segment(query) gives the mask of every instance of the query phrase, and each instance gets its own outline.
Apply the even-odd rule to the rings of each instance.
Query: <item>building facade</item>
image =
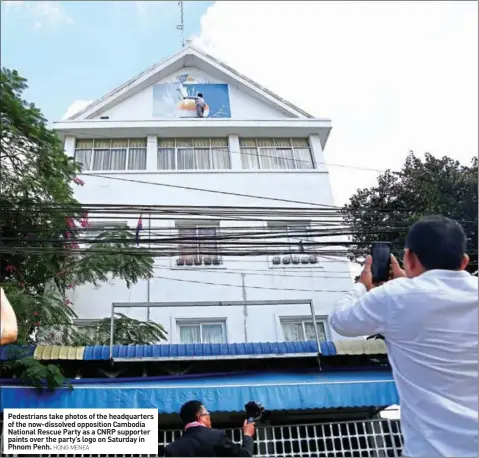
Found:
[[[147,70],[68,119],[53,125],[63,141],[66,153],[84,164],[81,177],[85,184],[76,191],[77,198],[82,204],[144,206],[123,216],[108,214],[91,222],[98,229],[115,226],[128,227],[134,232],[141,217],[140,245],[145,246],[143,241],[167,237],[169,242],[146,244],[157,253],[154,278],[134,284],[130,289],[120,280],[99,286],[84,285],[70,292],[73,306],[83,323],[111,315],[111,303],[131,303],[145,307],[125,308],[118,311],[139,319],[157,321],[167,329],[170,343],[214,343],[304,341],[317,337],[321,340],[337,338],[326,322],[335,301],[353,285],[347,260],[326,245],[316,246],[315,242],[325,243],[343,239],[320,236],[329,222],[337,223],[329,178],[323,154],[331,129],[331,120],[315,118],[213,58],[192,47],[187,47],[177,54]],[[254,245],[257,252],[247,251],[252,238],[265,240],[266,252]],[[313,326],[310,302],[314,305],[317,333]],[[168,207],[160,216],[159,205]],[[238,240],[246,233],[249,242]],[[280,241],[273,250],[270,241]],[[183,302],[185,306],[166,306]]]

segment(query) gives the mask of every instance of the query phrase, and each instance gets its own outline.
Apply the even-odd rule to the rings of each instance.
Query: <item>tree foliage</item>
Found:
[[[469,270],[474,273],[477,269],[478,227],[478,157],[472,159],[470,165],[464,165],[448,157],[437,158],[427,153],[423,161],[411,151],[402,170],[397,172],[387,171],[378,178],[376,186],[359,190],[351,197],[350,201],[342,210],[347,224],[353,233],[352,240],[351,260],[362,261],[370,249],[371,242],[378,241],[391,242],[396,255],[401,255],[408,228],[421,217],[434,214],[439,214],[460,221],[467,235],[469,255],[471,259]]]
[[[72,330],[68,338],[75,339],[74,321],[76,314],[67,296],[68,290],[85,283],[96,285],[116,278],[124,280],[129,287],[141,279],[151,278],[153,274],[153,259],[145,249],[138,248],[132,256],[134,234],[127,231],[106,231],[92,239],[88,216],[74,196],[73,185],[82,187],[85,183],[77,176],[81,169],[80,164],[65,154],[60,140],[54,131],[49,129],[40,110],[22,98],[28,84],[16,71],[3,68],[0,75],[1,90],[0,107],[0,284],[4,287],[18,318],[20,344],[35,344],[38,329],[45,327],[61,327]],[[128,328],[150,329],[149,338],[165,337],[163,328],[159,325],[129,319]],[[58,372],[50,367],[47,374],[39,367],[34,368],[50,385],[59,379]],[[23,359],[17,370],[25,375],[34,363],[31,359]],[[128,336],[135,336],[131,331]]]

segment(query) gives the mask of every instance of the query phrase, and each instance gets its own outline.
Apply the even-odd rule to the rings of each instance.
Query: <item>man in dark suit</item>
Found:
[[[244,436],[242,445],[233,443],[226,435],[224,431],[212,429],[210,415],[201,402],[197,401],[190,401],[182,406],[180,414],[184,427],[184,431],[183,435],[172,443],[165,447],[165,457],[252,457],[254,448],[253,437],[255,430],[254,423],[248,424],[246,419],[243,426],[243,432]]]

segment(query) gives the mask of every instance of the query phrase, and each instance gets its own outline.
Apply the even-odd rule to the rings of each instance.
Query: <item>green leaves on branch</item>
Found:
[[[408,157],[402,170],[397,172],[387,171],[378,178],[376,186],[359,190],[351,198],[349,204],[345,205],[342,211],[353,235],[352,240],[356,245],[352,246],[351,259],[360,262],[369,251],[371,242],[378,241],[392,242],[396,254],[401,254],[408,228],[420,218],[427,215],[438,214],[452,218],[461,222],[467,235],[471,261],[470,270],[477,271],[478,225],[478,157],[472,159],[470,165],[464,165],[448,157],[438,158],[426,153],[424,161],[412,153]]]

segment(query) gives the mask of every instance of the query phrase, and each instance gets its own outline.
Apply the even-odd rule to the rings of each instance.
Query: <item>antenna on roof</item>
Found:
[[[184,33],[184,22],[183,5],[183,1],[178,1],[178,6],[180,6],[180,25],[179,23],[176,27],[176,29],[181,31],[181,38],[182,48],[186,47],[185,46]]]

